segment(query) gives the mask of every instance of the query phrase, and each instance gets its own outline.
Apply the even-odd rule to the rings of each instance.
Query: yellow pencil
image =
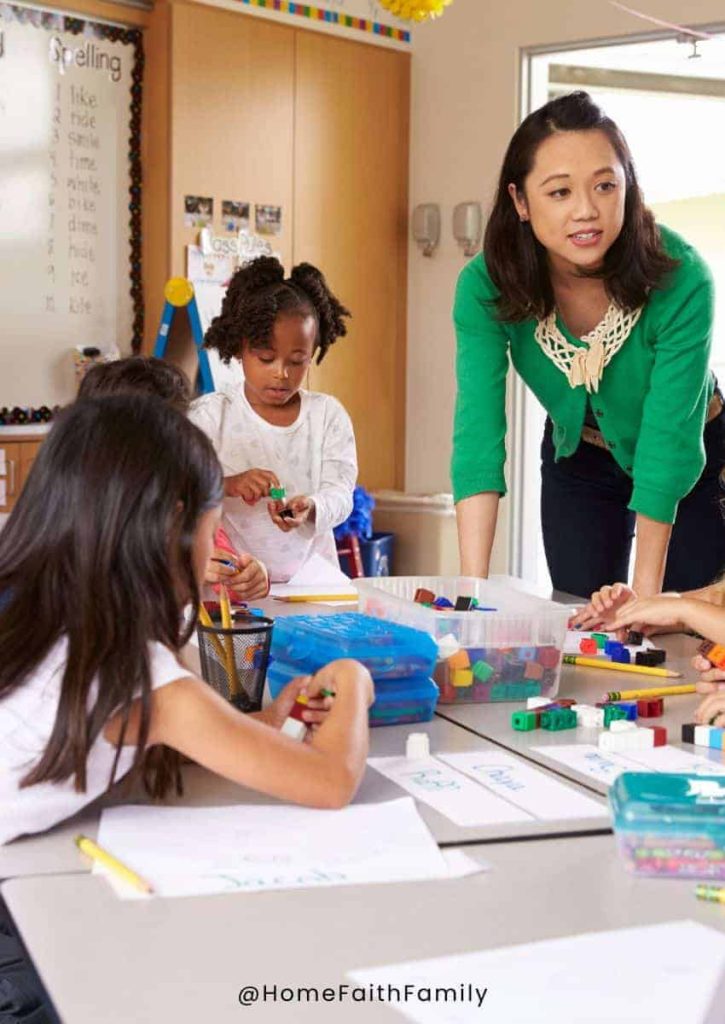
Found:
[[[301,603],[326,601],[357,602],[360,597],[356,594],[351,594],[344,593],[340,594],[325,594],[280,596],[274,597],[274,600],[289,603]]]
[[[199,607],[199,618],[203,626],[209,629],[214,629],[214,624],[206,608],[202,603]],[[226,656],[217,636],[213,633],[209,634],[211,642],[214,647],[220,662],[224,664]]]
[[[646,700],[653,698],[696,693],[696,688],[694,684],[683,684],[666,687],[647,688],[625,691],[610,691],[603,696],[603,700],[610,701]]]
[[[584,657],[572,655],[563,655],[563,663],[595,668],[668,678],[681,678],[682,674],[664,668],[608,661],[603,659]]]
[[[233,636],[225,635],[223,639],[225,651],[225,660],[229,686],[230,696],[237,696],[240,688],[234,655],[234,645]],[[223,584],[220,588],[220,606],[223,630],[232,630],[232,621],[231,606],[228,591]]]
[[[75,842],[79,850],[85,855],[104,866],[113,874],[138,890],[145,893],[153,893],[153,886],[88,837],[79,835],[75,837]]]
[[[725,886],[719,886],[711,884],[698,884],[695,889],[695,894],[698,899],[721,903],[725,903]]]

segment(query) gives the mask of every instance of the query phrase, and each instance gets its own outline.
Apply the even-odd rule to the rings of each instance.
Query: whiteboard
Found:
[[[0,226],[0,405],[40,406],[68,402],[75,394],[72,348],[79,345],[130,352],[134,328],[134,314],[141,301],[139,284],[135,302],[131,294],[130,159],[131,89],[140,37],[138,31],[100,25],[54,13],[3,4],[0,8]],[[135,94],[134,125],[140,124],[140,85]],[[140,275],[140,257],[137,252],[135,274]]]

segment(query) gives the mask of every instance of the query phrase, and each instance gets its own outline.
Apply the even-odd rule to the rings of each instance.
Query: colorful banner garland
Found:
[[[373,20],[324,9],[308,4],[283,0],[239,0],[244,5],[292,15],[371,33],[386,38],[405,43],[410,43],[411,35],[409,31],[380,23]],[[450,0],[429,0],[437,5],[450,2]],[[389,3],[384,3],[385,8]]]

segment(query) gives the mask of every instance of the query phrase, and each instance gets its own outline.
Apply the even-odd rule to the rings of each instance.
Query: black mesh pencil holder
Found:
[[[216,622],[210,627],[197,623],[202,677],[218,692],[244,713],[261,710],[265,680],[269,659],[273,623],[272,619],[257,617],[237,618],[232,628],[224,629]]]

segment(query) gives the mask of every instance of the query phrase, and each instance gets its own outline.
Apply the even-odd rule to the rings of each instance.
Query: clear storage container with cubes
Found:
[[[439,703],[517,701],[533,696],[554,697],[558,690],[562,656],[568,621],[573,609],[526,592],[519,581],[504,576],[485,579],[462,577],[390,577],[352,581],[360,593],[360,613],[404,624],[430,633],[438,645],[438,654],[433,676],[440,689]],[[466,611],[429,607],[413,600],[420,589],[455,604],[459,598],[474,598],[479,607]]]

